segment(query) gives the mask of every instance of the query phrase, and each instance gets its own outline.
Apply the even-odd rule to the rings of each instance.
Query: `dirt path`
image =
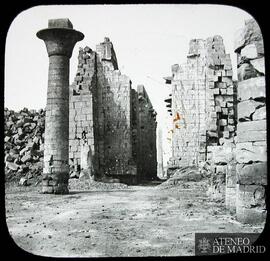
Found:
[[[224,206],[220,203],[211,202],[206,195],[203,187],[198,183],[191,183],[190,189],[163,189],[151,186],[133,186],[130,190],[106,191],[86,191],[80,192],[76,190],[65,196],[53,195],[46,195],[38,193],[37,187],[21,191],[7,190],[6,195],[6,206],[7,222],[10,233],[17,245],[29,252],[40,255],[49,256],[79,257],[120,256],[167,256],[194,255],[194,232],[261,232],[262,227],[253,227],[241,224],[225,213]]]

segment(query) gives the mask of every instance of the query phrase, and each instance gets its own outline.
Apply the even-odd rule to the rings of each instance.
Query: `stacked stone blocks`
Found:
[[[264,56],[263,38],[259,27],[255,20],[252,19],[245,22],[245,26],[237,32],[235,42],[235,51],[238,57],[238,90],[237,101],[238,115],[237,134],[235,156],[236,154],[237,191],[236,212],[238,220],[249,223],[255,223],[264,222],[266,217],[265,194],[265,188],[267,184],[267,158],[266,127],[266,106]]]
[[[139,127],[140,103],[138,99],[138,93],[131,88],[131,80],[126,75],[122,75],[118,68],[117,60],[112,44],[108,38],[104,38],[104,42],[96,46],[96,51],[92,51],[88,46],[79,51],[77,74],[70,88],[70,133],[69,139],[70,151],[69,156],[70,162],[74,167],[74,171],[80,171],[82,158],[82,146],[89,145],[93,155],[94,176],[98,179],[117,178],[121,181],[128,183],[137,183],[141,177],[137,169],[141,163],[139,149],[143,147],[142,152],[144,156],[148,154],[148,143],[153,145],[153,156],[149,162],[154,166],[156,161],[155,134],[156,125],[151,120],[144,126],[155,126],[147,129],[152,137],[147,140],[141,139],[137,131]],[[151,103],[147,95],[147,103]],[[147,143],[142,145],[140,141]],[[152,172],[153,176],[156,171]],[[87,136],[83,139],[83,135]]]

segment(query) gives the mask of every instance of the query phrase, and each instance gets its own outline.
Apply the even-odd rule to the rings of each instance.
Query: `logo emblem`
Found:
[[[200,252],[205,254],[206,253],[210,250],[211,250],[211,245],[208,239],[204,237],[200,240],[199,239],[198,248],[200,251]]]

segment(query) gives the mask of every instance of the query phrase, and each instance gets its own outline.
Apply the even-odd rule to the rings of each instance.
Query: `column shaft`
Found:
[[[68,190],[68,184],[69,172],[68,157],[69,147],[68,143],[69,127],[69,58],[61,55],[52,55],[49,59],[49,72],[48,81],[47,100],[45,126],[45,143],[43,179],[44,179],[43,188],[43,193],[66,193]]]

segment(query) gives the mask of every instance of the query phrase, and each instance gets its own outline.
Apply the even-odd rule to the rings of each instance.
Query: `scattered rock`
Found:
[[[21,178],[19,182],[19,185],[23,186],[27,186],[28,185],[27,180],[26,178]]]
[[[45,111],[41,110],[37,111],[33,110],[24,109],[18,112],[4,108],[5,125],[4,142],[5,159],[6,167],[5,165],[6,180],[20,180],[21,177],[29,174],[33,175],[33,177],[41,174],[43,166],[44,137],[45,121]]]

